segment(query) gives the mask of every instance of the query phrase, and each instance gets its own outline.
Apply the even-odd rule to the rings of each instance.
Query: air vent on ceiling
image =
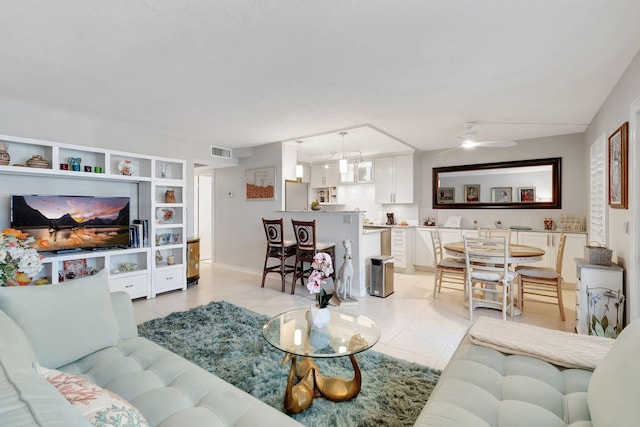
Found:
[[[232,157],[232,150],[224,147],[214,146],[212,144],[211,149],[211,155],[214,157],[218,157],[227,159],[231,159]]]

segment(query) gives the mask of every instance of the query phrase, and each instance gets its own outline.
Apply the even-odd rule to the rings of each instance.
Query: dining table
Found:
[[[533,263],[541,260],[545,254],[544,250],[540,248],[532,246],[515,244],[509,244],[509,263],[512,264]],[[464,242],[450,242],[443,245],[443,246],[447,254],[455,258],[465,258],[465,253]],[[498,258],[502,259],[502,255]]]
[[[543,249],[533,246],[514,244],[510,244],[508,262],[511,264],[520,264],[536,262],[542,260],[545,253]],[[443,245],[445,252],[453,258],[465,258],[465,247],[464,242],[450,242]],[[487,295],[487,303],[478,305],[494,309],[498,308],[494,299],[495,294],[491,293]],[[491,259],[487,259],[487,263],[492,263],[499,264],[503,263],[503,253],[500,251],[496,253],[495,263]],[[514,315],[520,315],[521,311],[517,308],[514,308]]]

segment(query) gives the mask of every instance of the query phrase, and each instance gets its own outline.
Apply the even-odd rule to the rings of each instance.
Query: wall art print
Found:
[[[275,200],[275,189],[276,169],[273,165],[272,167],[267,167],[245,170],[246,190],[246,200]]]

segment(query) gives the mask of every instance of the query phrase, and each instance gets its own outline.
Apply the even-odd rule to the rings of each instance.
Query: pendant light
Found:
[[[339,160],[339,172],[342,174],[346,174],[348,170],[347,160],[345,156],[345,144],[344,140],[345,136],[348,132],[344,131],[339,133],[342,135],[342,159]]]
[[[297,179],[301,180],[303,177],[304,173],[304,169],[302,164],[300,163],[299,158],[299,153],[301,145],[303,141],[298,140],[300,141],[297,141],[298,145],[298,148],[296,154],[297,162],[295,170],[295,175]]]

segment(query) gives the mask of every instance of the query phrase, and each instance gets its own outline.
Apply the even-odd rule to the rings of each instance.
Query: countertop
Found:
[[[361,214],[365,211],[343,211],[345,210],[337,211],[333,211],[321,209],[322,210],[314,210],[309,209],[305,210],[294,210],[278,211],[279,212],[296,213],[300,213],[323,214]]]
[[[476,230],[476,227],[451,227],[437,226],[411,225],[405,226],[397,225],[375,224],[364,224],[363,227],[366,228],[408,228],[431,229],[439,229],[462,230]],[[570,233],[587,234],[587,231],[556,230],[534,229],[512,228],[511,231],[514,232],[522,231],[531,232],[536,232],[559,233],[563,232]],[[487,230],[494,229],[498,228],[490,227],[492,228],[482,228]]]

